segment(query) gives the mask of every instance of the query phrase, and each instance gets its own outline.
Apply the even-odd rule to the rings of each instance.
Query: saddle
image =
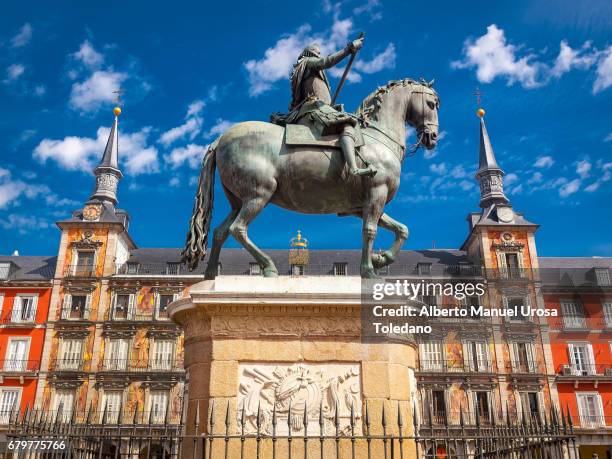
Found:
[[[341,148],[339,141],[340,134],[321,135],[319,129],[307,125],[299,124],[287,124],[285,127],[285,137],[284,135],[285,144],[289,146],[315,146],[329,148]],[[355,148],[364,145],[363,135],[358,125],[355,129]]]

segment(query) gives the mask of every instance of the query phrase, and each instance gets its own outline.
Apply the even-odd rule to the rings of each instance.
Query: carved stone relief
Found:
[[[350,433],[351,406],[353,408],[356,435],[360,430],[360,421],[362,414],[362,402],[359,364],[288,364],[261,363],[257,364],[240,364],[239,377],[237,423],[240,430],[244,418],[244,433],[257,433],[257,414],[259,410],[260,432],[265,435],[272,435],[272,422],[275,406],[277,423],[276,434],[285,436],[291,428],[291,435],[305,435],[304,422],[306,409],[308,435],[320,435],[320,413],[322,407],[323,429],[325,434],[334,434],[336,430],[335,421],[337,408],[340,431],[343,435]],[[291,407],[291,418],[289,419],[289,407]]]

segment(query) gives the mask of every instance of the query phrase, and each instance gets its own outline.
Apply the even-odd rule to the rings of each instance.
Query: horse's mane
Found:
[[[433,90],[432,83],[429,83],[422,79],[418,81],[408,78],[398,80],[390,80],[386,85],[378,87],[378,88],[365,98],[359,107],[356,114],[365,121],[371,119],[378,120],[378,113],[382,105],[383,96],[398,87],[404,87],[410,85],[420,85],[425,86]]]

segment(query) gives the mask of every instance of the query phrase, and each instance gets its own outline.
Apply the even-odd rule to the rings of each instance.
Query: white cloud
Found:
[[[369,14],[371,21],[374,21],[382,19],[382,12],[377,9],[382,6],[380,0],[367,0],[365,4],[358,6],[353,9],[353,14],[359,15],[365,13]]]
[[[21,64],[12,64],[7,68],[6,73],[6,77],[4,81],[6,84],[13,82],[19,78],[25,71],[25,66]]]
[[[504,185],[509,186],[518,181],[518,175],[515,173],[511,173],[504,176],[503,181]]]
[[[11,42],[11,46],[15,48],[26,46],[30,42],[32,35],[33,29],[30,23],[25,23],[20,30],[16,35],[12,37]]]
[[[37,231],[41,229],[45,229],[51,227],[48,221],[42,218],[31,215],[9,214],[6,218],[0,218],[0,226],[7,230],[16,230],[21,234],[25,234],[30,231]]]
[[[41,84],[34,87],[34,94],[39,97],[41,97],[45,95],[46,93],[46,88],[45,86]]]
[[[592,167],[592,164],[587,160],[581,160],[583,161],[579,161],[576,165],[576,172],[580,177],[581,179],[585,179],[588,177]]]
[[[431,164],[429,168],[431,172],[437,173],[438,175],[442,175],[446,174],[447,170],[446,165],[445,163],[440,163],[438,164]]]
[[[297,57],[311,39],[309,33],[311,29],[310,25],[306,24],[300,27],[295,33],[285,36],[278,40],[274,46],[265,50],[263,59],[257,60],[249,60],[244,64],[249,76],[249,81],[250,85],[249,92],[250,96],[257,96],[271,89],[273,84],[279,80],[287,78],[292,67]]]
[[[97,131],[96,138],[69,136],[61,140],[43,139],[34,150],[33,157],[42,163],[51,160],[55,162],[63,169],[90,172],[100,159],[107,141],[110,129],[106,127],[100,127]],[[148,137],[151,131],[151,127],[146,127],[139,131],[132,133],[119,133],[119,158],[120,168],[130,175],[148,174],[159,171],[158,151],[155,147],[147,145]]]
[[[541,70],[541,64],[532,61],[534,56],[528,55],[517,57],[518,47],[508,43],[503,30],[492,24],[487,27],[487,33],[475,40],[470,38],[465,41],[462,60],[452,62],[452,68],[476,68],[476,75],[479,82],[489,83],[498,77],[504,77],[509,85],[519,82],[523,87],[532,88],[539,85],[538,77]]]
[[[541,172],[537,171],[532,174],[532,176],[528,179],[527,184],[530,185],[531,185],[542,182],[543,178],[543,174]]]
[[[29,199],[33,199],[42,194],[49,193],[50,191],[46,185],[33,185],[18,179],[13,179],[11,172],[7,169],[0,167],[0,209],[6,208],[10,205],[15,205],[18,199],[23,196]]]
[[[87,79],[80,83],[74,83],[71,91],[69,104],[74,108],[85,112],[96,111],[100,108],[103,103],[109,103],[115,100],[116,96],[113,91],[117,90],[128,77],[127,73],[99,70],[92,73]]]
[[[216,124],[209,129],[204,135],[205,138],[211,138],[219,135],[223,133],[234,125],[235,123],[230,121],[221,119],[217,119]]]
[[[203,100],[197,100],[189,104],[185,118],[185,122],[181,125],[170,129],[162,133],[158,141],[167,147],[179,139],[186,137],[190,140],[193,140],[201,131],[203,120],[201,113],[205,104]]]
[[[575,179],[571,181],[567,183],[566,183],[559,188],[559,196],[564,198],[569,196],[575,193],[579,190],[581,184],[581,180],[579,179]]]
[[[534,164],[534,167],[541,168],[549,168],[555,163],[554,159],[550,156],[543,156],[538,158]]]
[[[597,51],[589,52],[591,47],[591,42],[589,41],[585,42],[581,49],[575,50],[569,46],[567,40],[562,40],[560,44],[560,51],[550,72],[552,76],[558,78],[569,71],[573,68],[582,69],[588,69],[595,63],[597,56]]]
[[[599,60],[596,71],[596,79],[593,86],[593,93],[598,93],[606,89],[612,85],[612,44],[602,54],[602,58]]]
[[[375,73],[385,69],[394,68],[396,57],[395,47],[393,43],[389,43],[385,50],[368,61],[357,60],[354,65],[355,69],[359,70],[364,73],[369,74]]]
[[[612,140],[612,132],[610,132],[610,134],[609,132],[605,138],[604,137],[604,142],[611,142]]]
[[[202,159],[207,148],[207,146],[192,144],[190,144],[185,147],[174,148],[170,154],[164,156],[164,160],[169,164],[172,169],[176,169],[185,163],[187,163],[191,169],[195,169],[199,167]]]
[[[249,60],[244,65],[247,71],[250,85],[249,91],[250,97],[255,97],[271,89],[277,81],[287,79],[299,55],[308,44],[317,41],[321,47],[322,54],[329,54],[345,47],[353,28],[353,20],[349,18],[339,19],[336,12],[331,28],[321,33],[311,33],[311,27],[308,23],[301,26],[294,33],[282,36],[275,44],[264,52],[263,58]],[[347,79],[352,82],[361,82],[361,76],[357,71],[365,73],[374,73],[395,66],[396,53],[394,43],[389,43],[385,50],[368,61],[360,60],[355,61],[354,68],[350,73]],[[329,75],[340,78],[343,72],[343,66],[329,69]]]
[[[77,60],[83,63],[86,67],[93,68],[99,68],[104,61],[104,57],[101,53],[97,52],[89,40],[84,40],[80,46],[78,51],[73,54],[73,57]]]
[[[172,177],[168,182],[170,187],[178,187],[180,184],[180,179],[177,177]]]

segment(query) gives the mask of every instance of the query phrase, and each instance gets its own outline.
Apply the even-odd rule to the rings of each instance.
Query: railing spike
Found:
[[[288,435],[291,436],[292,426],[291,422],[292,412],[292,403],[290,399],[288,409],[287,423],[288,429]]]
[[[401,411],[400,401],[398,401],[397,408],[397,423],[399,428],[403,427],[403,419]]]
[[[307,402],[308,401],[304,400],[304,407],[303,420],[303,424],[305,429],[305,433],[307,433],[308,425],[309,421],[308,414],[308,409]]]
[[[256,424],[258,435],[260,430],[261,424],[261,401],[258,401],[257,412]]]
[[[213,432],[213,428],[215,424],[214,414],[215,410],[215,400],[213,399],[211,403],[211,406],[209,416],[209,420],[210,432],[208,433],[212,434]]]
[[[224,421],[226,428],[229,428],[230,422],[230,400],[228,399],[226,407],[225,422]]]
[[[385,427],[387,426],[386,413],[384,399],[383,401],[382,409],[381,422],[382,426]]]
[[[273,405],[272,420],[272,424],[273,426],[277,426],[277,421],[278,423],[277,416],[276,402],[274,402]]]
[[[322,437],[323,433],[324,426],[323,407],[323,398],[321,398],[320,402],[319,411],[319,415],[318,419],[320,430],[320,434]]]
[[[367,429],[369,435],[370,427],[370,422],[369,405],[367,401],[365,402],[365,406],[364,421],[367,428]]]
[[[195,430],[194,434],[197,435],[199,430],[200,420],[200,400],[198,399],[196,406],[196,408],[194,420],[194,424]]]

